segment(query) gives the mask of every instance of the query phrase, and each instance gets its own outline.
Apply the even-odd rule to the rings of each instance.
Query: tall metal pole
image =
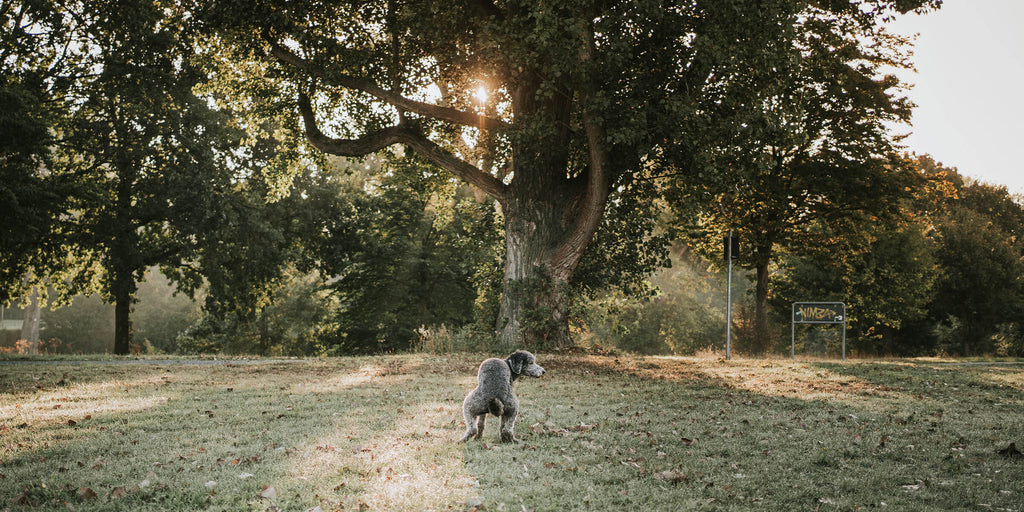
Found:
[[[726,360],[731,359],[731,294],[732,272],[732,245],[733,231],[729,229],[728,238],[726,242],[727,275],[727,327]]]
[[[791,326],[791,357],[795,362],[795,335],[796,313],[796,303],[792,303]]]

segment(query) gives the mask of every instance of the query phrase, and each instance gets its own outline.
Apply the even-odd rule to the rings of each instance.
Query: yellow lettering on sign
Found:
[[[834,321],[842,316],[838,310],[831,307],[815,306],[802,306],[799,310],[803,321]]]

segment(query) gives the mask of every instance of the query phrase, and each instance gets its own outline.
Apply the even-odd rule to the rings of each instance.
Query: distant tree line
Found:
[[[898,13],[936,8],[938,1],[655,2],[571,2],[564,7],[503,1],[439,8],[437,3],[136,1],[116,3],[35,1],[2,3],[0,45],[0,302],[15,307],[36,292],[48,308],[88,294],[114,306],[110,339],[95,350],[288,354],[344,354],[444,347],[457,349],[554,348],[593,344],[643,352],[688,354],[724,343],[721,236],[732,228],[742,239],[735,330],[739,350],[759,354],[788,347],[789,305],[795,301],[842,301],[848,304],[850,346],[857,354],[1022,354],[1021,200],[996,186],[974,182],[924,156],[906,155],[890,125],[909,121],[913,106],[889,69],[908,66],[909,41],[887,32],[885,21]],[[197,311],[177,311],[181,328],[153,328],[139,289],[147,275],[200,306]],[[51,318],[44,331],[65,336],[90,320]]]

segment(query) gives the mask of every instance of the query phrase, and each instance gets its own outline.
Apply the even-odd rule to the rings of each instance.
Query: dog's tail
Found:
[[[503,404],[498,398],[492,398],[487,402],[488,412],[497,417],[502,417],[504,409]]]

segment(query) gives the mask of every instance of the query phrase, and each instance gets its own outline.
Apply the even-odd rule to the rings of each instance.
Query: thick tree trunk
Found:
[[[771,345],[770,332],[768,324],[768,302],[771,253],[772,249],[771,245],[757,247],[754,254],[756,275],[755,300],[753,335],[750,350],[752,354],[763,354]]]
[[[496,348],[504,352],[524,347],[560,348],[572,345],[568,325],[568,287],[571,274],[557,271],[556,250],[564,238],[564,231],[551,205],[537,203],[506,212],[506,257],[503,290],[497,328]]]
[[[38,289],[33,288],[29,303],[24,312],[24,318],[21,333],[21,339],[25,340],[28,344],[28,355],[39,355],[39,342],[41,310],[39,302],[39,294]]]
[[[513,180],[501,201],[505,218],[506,258],[503,292],[497,327],[496,348],[506,350],[521,347],[546,348],[564,348],[572,345],[569,330],[569,287],[572,276],[584,251],[596,232],[603,214],[609,190],[605,166],[608,159],[603,152],[603,130],[584,112],[581,116],[587,139],[589,154],[588,167],[577,176],[569,178],[569,129],[570,94],[567,90],[546,102],[536,102],[537,88],[527,86],[513,94],[517,118],[539,135],[535,138],[521,138],[513,143]]]
[[[134,275],[136,269],[140,267],[138,245],[139,241],[133,217],[133,189],[136,179],[137,171],[127,159],[122,158],[119,165],[119,174],[116,194],[116,209],[114,213],[114,227],[106,271],[111,284],[110,293],[115,303],[115,325],[114,354],[125,355],[130,352],[132,331],[130,317],[131,309],[137,288]]]
[[[132,276],[129,272],[127,276],[114,276],[115,328],[114,353],[118,355],[125,355],[130,353],[132,337],[132,328],[130,318],[131,307],[134,299],[135,282]]]

